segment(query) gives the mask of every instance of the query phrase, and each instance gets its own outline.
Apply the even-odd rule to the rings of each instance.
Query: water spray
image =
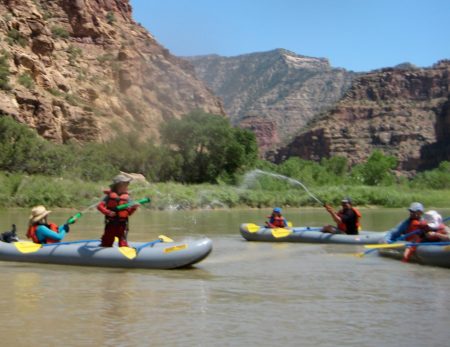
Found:
[[[308,195],[321,205],[324,206],[325,204],[312,194],[304,184],[299,181],[283,175],[264,171],[259,169],[256,169],[245,175],[247,176],[245,177],[249,177],[257,175],[265,175],[285,180],[294,185],[298,185],[302,187]]]

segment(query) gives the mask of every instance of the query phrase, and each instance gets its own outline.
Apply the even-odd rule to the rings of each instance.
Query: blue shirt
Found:
[[[52,230],[45,225],[39,225],[36,230],[36,235],[39,241],[39,242],[44,243],[47,238],[48,238],[52,239],[56,241],[60,241],[64,238],[66,233],[66,229],[65,225],[62,225],[58,227],[58,232],[56,232]]]

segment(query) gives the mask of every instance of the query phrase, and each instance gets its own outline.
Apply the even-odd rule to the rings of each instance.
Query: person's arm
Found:
[[[65,237],[66,233],[66,229],[64,225],[58,227],[58,232],[56,232],[50,229],[44,225],[39,225],[36,230],[36,233],[39,240],[45,239],[46,238],[50,238],[54,240],[60,241]]]
[[[342,221],[341,219],[333,209],[331,206],[327,205],[325,205],[325,208],[329,213],[332,217],[336,224],[340,224]]]
[[[385,240],[387,243],[391,243],[397,240],[406,230],[409,223],[409,219],[406,220],[400,223],[395,227],[387,232],[386,237],[385,235]]]
[[[106,207],[106,203],[105,200],[103,200],[97,205],[97,209],[103,214],[110,217],[114,217],[116,214],[115,212],[110,210]]]

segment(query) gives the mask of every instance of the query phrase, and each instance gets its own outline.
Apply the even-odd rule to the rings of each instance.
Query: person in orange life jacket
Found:
[[[31,211],[31,215],[29,217],[29,225],[27,233],[27,237],[31,239],[33,242],[41,244],[52,243],[56,243],[61,241],[69,231],[69,226],[66,224],[59,226],[56,225],[47,221],[47,217],[51,212],[41,205],[33,207]]]
[[[132,179],[124,175],[121,174],[114,177],[110,189],[105,191],[106,196],[104,198],[97,206],[97,208],[101,213],[105,215],[105,226],[104,233],[101,238],[101,247],[112,247],[116,236],[119,240],[119,247],[124,247],[129,246],[126,239],[128,228],[128,217],[132,215],[137,209],[137,205],[120,211],[116,211],[116,207],[130,202],[130,197],[128,193],[128,186]]]
[[[330,225],[323,227],[322,232],[335,233],[342,233],[352,235],[356,235],[359,233],[360,225],[359,221],[361,217],[361,213],[357,209],[352,206],[352,200],[348,197],[341,200],[342,208],[340,211],[336,212],[333,209],[329,204],[324,206],[335,222],[337,223],[337,227]]]
[[[419,202],[412,202],[408,210],[410,214],[409,218],[405,220],[398,225],[387,233],[384,240],[388,243],[394,242],[398,240],[405,240],[409,242],[417,243],[422,242],[424,235],[423,231],[426,225],[422,220],[422,216],[424,211],[423,205]],[[402,260],[404,262],[408,262],[416,250],[415,246],[411,247],[407,247],[404,252]]]
[[[281,208],[277,207],[276,206],[273,210],[271,215],[267,217],[270,220],[266,222],[266,226],[269,228],[283,228],[288,226],[286,219],[282,216],[281,212],[282,212]]]
[[[423,231],[424,229],[424,236],[422,242],[446,242],[450,241],[450,230],[443,222],[442,217],[437,211],[431,210],[424,213],[423,221],[425,225]]]

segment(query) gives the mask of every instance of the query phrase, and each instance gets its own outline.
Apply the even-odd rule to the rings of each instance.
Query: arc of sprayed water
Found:
[[[325,204],[324,203],[311,193],[305,185],[299,181],[286,176],[280,175],[281,174],[276,174],[260,170],[261,169],[257,169],[253,171],[253,172],[257,174],[262,174],[270,176],[277,178],[283,179],[293,184],[296,184],[301,186],[310,197],[311,197],[317,202],[323,206]]]

